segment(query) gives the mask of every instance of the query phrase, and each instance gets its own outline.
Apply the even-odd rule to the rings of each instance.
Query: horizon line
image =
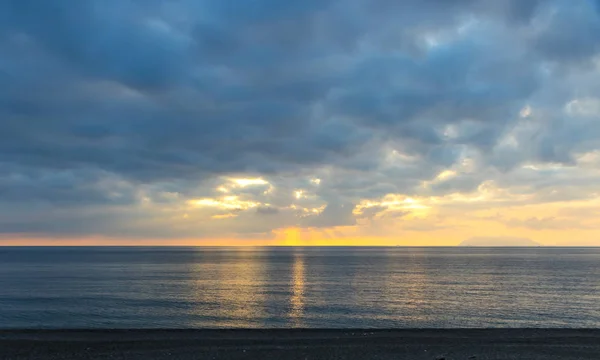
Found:
[[[570,246],[562,245],[537,245],[533,246],[529,245],[525,246],[503,245],[488,246],[466,245],[142,245],[77,245],[0,245],[0,248],[49,247],[108,247],[106,248],[124,247],[137,248],[135,247],[175,248],[180,248],[184,247],[193,248],[266,248],[330,248],[418,248],[538,248],[542,247],[549,248],[600,248],[600,245],[574,245]]]

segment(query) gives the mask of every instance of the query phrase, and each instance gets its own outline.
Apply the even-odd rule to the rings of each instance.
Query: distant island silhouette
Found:
[[[543,246],[537,242],[527,238],[511,237],[473,237],[468,239],[461,242],[458,246],[476,246],[487,247],[485,246],[494,247],[499,246],[518,247]]]

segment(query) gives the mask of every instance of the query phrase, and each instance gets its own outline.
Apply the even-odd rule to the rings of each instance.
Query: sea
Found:
[[[600,328],[600,248],[487,248],[465,247],[440,248],[392,247],[245,247],[241,248],[171,247],[0,247],[0,328],[68,329],[93,328],[490,328],[541,327]]]

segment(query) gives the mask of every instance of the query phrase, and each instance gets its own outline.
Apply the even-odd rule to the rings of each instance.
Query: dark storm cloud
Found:
[[[152,187],[153,201],[160,202],[165,191],[192,196],[211,192],[196,188],[221,175],[271,176],[280,180],[274,187],[291,191],[304,185],[295,178],[299,173],[329,169],[315,193],[328,204],[323,213],[306,221],[306,226],[329,226],[353,224],[352,205],[364,198],[376,198],[392,192],[414,192],[425,181],[462,160],[466,148],[478,154],[482,171],[492,166],[506,172],[527,161],[573,163],[574,152],[593,149],[600,135],[599,127],[585,117],[556,116],[538,127],[536,134],[512,149],[500,143],[517,125],[520,112],[542,89],[563,87],[562,77],[590,67],[599,51],[600,13],[594,9],[598,1],[507,0],[397,1],[338,0],[290,2],[272,0],[228,1],[7,0],[0,2],[0,202],[2,213],[14,203],[43,202],[57,207],[130,206],[140,205],[139,187]],[[435,185],[432,192],[471,191],[481,181],[473,174]],[[411,162],[398,165],[385,163],[382,145],[411,157]],[[536,105],[555,110],[558,102],[541,97]],[[14,230],[27,230],[24,218]],[[255,211],[263,216],[270,212],[266,206]],[[102,233],[101,216],[93,232]],[[259,190],[244,195],[259,197]],[[570,99],[560,96],[561,106]]]
[[[327,77],[316,74],[302,80],[299,68],[285,70],[284,47],[274,43],[259,48],[250,43],[239,44],[234,55],[242,61],[223,70],[213,69],[224,64],[205,59],[201,50],[210,51],[192,37],[174,34],[177,30],[156,29],[140,3],[133,2],[126,6],[114,1],[103,2],[83,1],[74,6],[69,2],[48,3],[7,2],[4,11],[11,20],[5,29],[8,45],[21,54],[13,56],[15,62],[32,52],[64,60],[60,70],[71,71],[49,86],[41,76],[20,87],[36,91],[40,84],[45,91],[67,93],[63,95],[29,94],[26,90],[16,94],[13,86],[6,90],[11,115],[4,125],[3,157],[37,166],[68,168],[80,164],[98,167],[144,181],[162,177],[200,176],[242,170],[274,172],[294,163],[307,164],[325,161],[329,155],[357,146],[352,126],[341,127],[327,123],[314,125],[309,122],[311,101],[323,91]],[[98,81],[115,81],[115,89],[100,89],[86,97],[79,95],[83,87],[95,86]],[[234,19],[232,24],[224,23],[231,31],[240,32],[250,19]],[[131,88],[133,98],[115,93],[119,86]],[[33,61],[20,69],[25,72],[37,67]],[[12,44],[17,36],[26,37],[22,44]],[[319,135],[324,131],[337,131],[335,133]],[[20,82],[16,73],[13,81]],[[178,42],[189,43],[179,47]],[[350,137],[343,140],[342,133]]]
[[[114,79],[135,87],[148,88],[165,86],[178,80],[184,73],[187,49],[184,42],[160,29],[144,22],[144,15],[152,15],[152,5],[148,6],[149,14],[146,13],[143,2],[99,1],[90,0],[74,2],[66,0],[57,0],[40,2],[33,0],[6,0],[3,6],[6,21],[4,27],[9,32],[23,33],[29,36],[45,50],[61,58],[76,70],[87,76]]]
[[[4,173],[0,177],[0,203],[12,203],[27,204],[33,201],[63,206],[94,205],[120,205],[129,204],[135,201],[135,192],[130,185],[113,179],[105,174],[95,171],[70,171],[52,172],[38,171],[34,169],[22,169],[0,166]]]
[[[535,41],[534,44],[544,57],[550,60],[574,62],[587,61],[594,55],[600,51],[600,40],[597,35],[600,31],[600,19],[591,2],[582,1],[578,3],[563,2],[556,7],[549,20]]]

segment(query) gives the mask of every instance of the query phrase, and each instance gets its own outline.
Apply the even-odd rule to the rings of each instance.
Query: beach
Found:
[[[467,359],[471,360],[498,359],[598,359],[600,355],[600,330],[550,329],[504,329],[394,330],[355,329],[351,330],[286,329],[268,330],[8,330],[0,331],[0,359],[22,360],[37,359],[253,359],[302,360],[317,359],[442,360]]]

